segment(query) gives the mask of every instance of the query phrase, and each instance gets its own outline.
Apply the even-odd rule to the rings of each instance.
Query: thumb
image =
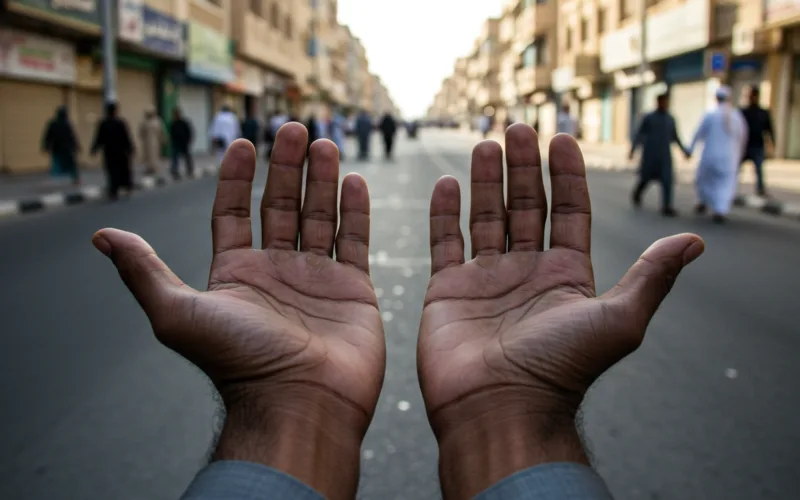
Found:
[[[628,327],[622,329],[631,335],[630,341],[638,346],[651,319],[664,299],[670,291],[682,269],[700,256],[705,248],[703,240],[695,234],[685,233],[658,240],[647,249],[614,288],[604,295],[602,299],[615,315],[619,321]]]
[[[136,234],[111,228],[98,231],[92,238],[93,245],[113,262],[125,284],[148,316],[155,329],[157,324],[161,323],[169,318],[173,302],[181,288],[186,286],[166,265],[156,254],[152,247]]]

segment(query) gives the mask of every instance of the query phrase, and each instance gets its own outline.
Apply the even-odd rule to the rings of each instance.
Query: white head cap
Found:
[[[726,101],[730,98],[731,94],[731,91],[729,87],[723,85],[719,87],[716,91],[716,98],[721,101]]]

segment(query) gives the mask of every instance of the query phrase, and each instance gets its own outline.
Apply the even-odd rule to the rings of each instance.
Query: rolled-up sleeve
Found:
[[[519,472],[503,480],[477,496],[474,500],[508,500],[525,499],[548,500],[612,500],[612,496],[601,477],[591,468],[583,465],[570,463],[553,463],[533,467]]]
[[[279,471],[259,464],[237,461],[219,461],[210,464],[200,471],[181,498],[183,500],[274,500],[282,499],[305,500],[324,500],[322,496],[310,487],[296,479]]]

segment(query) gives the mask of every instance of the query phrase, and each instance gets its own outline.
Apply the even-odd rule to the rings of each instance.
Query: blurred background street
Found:
[[[156,343],[146,319],[105,258],[90,246],[94,231],[110,225],[143,235],[182,279],[196,288],[205,289],[211,255],[209,219],[221,147],[242,136],[257,144],[260,153],[252,203],[258,204],[267,177],[267,151],[277,129],[289,120],[304,122],[312,138],[331,138],[344,153],[341,171],[364,174],[370,186],[372,213],[371,269],[387,334],[388,362],[384,391],[363,448],[359,499],[438,499],[437,448],[427,422],[416,376],[416,333],[430,270],[427,220],[430,191],[440,175],[454,175],[461,183],[465,232],[471,147],[484,138],[502,142],[505,127],[519,121],[537,128],[546,165],[548,141],[566,122],[585,154],[593,207],[593,253],[598,293],[609,289],[655,239],[679,232],[697,232],[707,241],[707,254],[685,271],[652,323],[643,347],[604,376],[590,393],[583,414],[586,439],[598,470],[617,498],[625,500],[794,500],[800,487],[799,321],[796,292],[800,269],[800,2],[783,0],[257,0],[125,0],[96,1],[0,0],[0,359],[4,375],[0,390],[0,498],[12,500],[175,499],[206,461],[220,423],[213,389],[197,369]],[[770,128],[762,137],[764,190],[750,161],[740,171],[737,205],[724,226],[694,215],[697,161],[674,154],[676,219],[661,217],[659,188],[652,186],[640,211],[630,207],[639,159],[628,156],[640,120],[665,92],[682,141],[688,143],[724,85],[734,106],[746,105],[753,87],[761,93],[748,105],[767,114]],[[380,135],[396,133],[393,160],[386,160]],[[371,144],[371,157],[358,162],[359,142]],[[104,122],[116,132],[98,141]]]
[[[208,218],[216,184],[212,178],[147,192],[113,205],[93,204],[0,221],[3,335],[2,436],[0,498],[176,499],[206,457],[215,429],[215,407],[210,386],[198,371],[154,341],[146,319],[107,261],[88,242],[95,229],[110,225],[141,234],[188,284],[204,288],[211,256]],[[634,179],[630,174],[592,171],[589,178],[594,212],[593,253],[599,291],[608,290],[653,240],[680,231],[695,231],[707,239],[707,254],[687,270],[653,321],[642,349],[608,373],[591,393],[585,407],[586,434],[601,474],[620,499],[789,499],[800,486],[795,470],[800,412],[794,381],[800,376],[795,285],[800,279],[797,257],[800,224],[741,209],[725,228],[689,215],[675,220],[661,219],[653,199],[640,213],[630,210],[627,193]],[[363,173],[370,186],[373,213],[371,261],[387,335],[388,367],[379,409],[363,448],[360,499],[437,498],[437,450],[426,419],[416,379],[415,352],[417,329],[429,273],[427,210],[432,185],[441,174],[455,175],[461,183],[465,208],[469,202],[468,167],[474,137],[454,132],[425,130],[418,141],[400,140],[395,161],[344,162],[342,170]],[[678,209],[688,214],[693,200],[690,186],[678,187]],[[266,164],[260,163],[252,196],[256,205],[264,188]]]

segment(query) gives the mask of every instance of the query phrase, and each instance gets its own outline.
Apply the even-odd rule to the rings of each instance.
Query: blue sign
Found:
[[[143,35],[142,46],[154,51],[179,58],[184,56],[184,43],[185,31],[184,24],[177,20],[146,5],[145,4],[143,12]]]
[[[711,70],[712,74],[724,73],[727,69],[727,61],[726,54],[721,52],[715,52],[711,54],[710,62]]]

